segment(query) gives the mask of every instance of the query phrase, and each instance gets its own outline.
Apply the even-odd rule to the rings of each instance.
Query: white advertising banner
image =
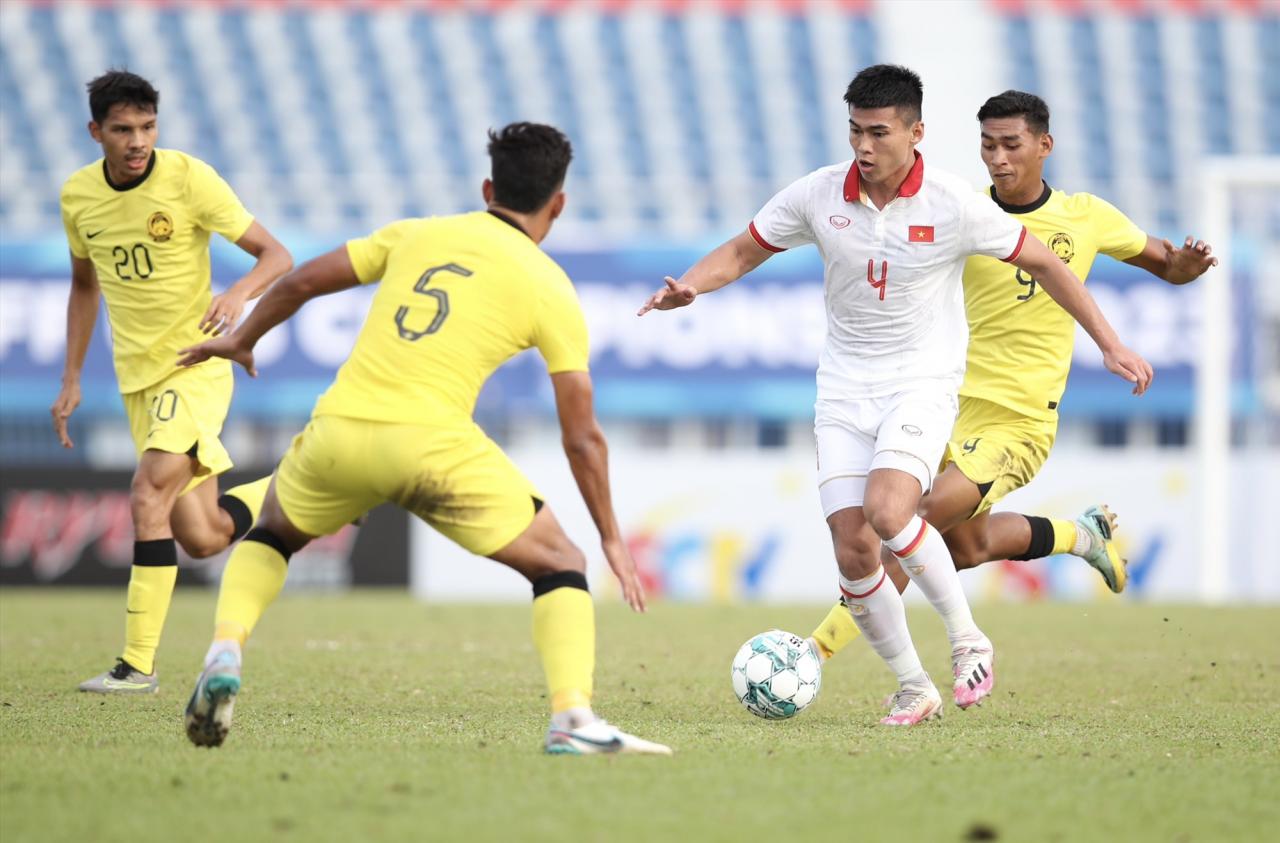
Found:
[[[835,566],[816,491],[812,461],[795,452],[621,451],[611,454],[615,509],[650,594],[656,598],[719,602],[744,601],[823,602],[836,596]],[[1119,545],[1130,562],[1129,599],[1199,600],[1201,562],[1196,558],[1197,498],[1192,452],[1173,450],[1058,450],[1032,485],[1007,498],[997,509],[1072,519],[1091,503],[1108,503],[1120,518]],[[1280,453],[1272,451],[1236,459],[1231,548],[1226,548],[1232,600],[1280,601],[1280,547],[1268,540],[1267,526],[1276,514],[1261,494],[1264,479],[1280,474]],[[519,575],[491,561],[474,557],[415,520],[411,540],[413,590],[425,599],[483,601],[529,598],[529,586]],[[1099,576],[1076,557],[1061,556],[1033,562],[995,562],[961,575],[974,599],[1092,599],[1109,596]],[[545,453],[515,452],[511,456],[541,490],[569,535],[586,552],[593,592],[615,598],[618,591],[599,550],[597,535],[562,455],[550,449]]]

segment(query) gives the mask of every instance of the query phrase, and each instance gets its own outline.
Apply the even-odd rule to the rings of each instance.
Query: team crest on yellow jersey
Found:
[[[1058,232],[1051,236],[1047,245],[1064,263],[1069,263],[1075,255],[1074,243],[1070,235],[1064,232]]]
[[[165,242],[169,240],[173,232],[174,227],[172,220],[169,215],[162,211],[157,211],[148,218],[147,225],[148,232],[155,242]]]

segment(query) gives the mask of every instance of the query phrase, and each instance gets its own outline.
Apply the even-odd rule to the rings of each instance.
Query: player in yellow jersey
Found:
[[[312,298],[363,284],[380,283],[352,352],[280,464],[257,524],[236,548],[223,574],[213,640],[185,716],[188,737],[199,746],[220,746],[227,734],[240,679],[242,645],[285,581],[289,555],[386,500],[402,506],[469,551],[510,566],[532,582],[533,637],[545,670],[552,712],[544,749],[552,753],[631,752],[669,754],[669,748],[629,735],[597,718],[591,708],[594,661],[594,618],[582,552],[568,540],[540,494],[471,418],[482,384],[498,366],[523,349],[538,347],[552,380],[566,454],[579,489],[600,533],[602,550],[632,608],[644,611],[644,593],[612,508],[606,442],[594,415],[585,319],[570,280],[539,245],[564,207],[563,183],[572,152],[567,138],[550,126],[517,122],[490,136],[492,176],[482,184],[487,211],[438,218],[401,220],[307,263],[273,286],[239,330],[186,351],[182,366],[198,365],[214,356],[232,359],[254,373],[253,347],[261,336]]]
[[[216,477],[233,465],[218,437],[232,397],[233,379],[230,363],[218,360],[186,371],[173,369],[177,351],[234,325],[246,303],[292,267],[289,252],[245,210],[229,186],[206,163],[176,150],[156,149],[158,94],[148,81],[126,71],[111,71],[89,82],[90,134],[103,147],[103,157],[69,176],[61,192],[61,210],[71,255],[72,281],[68,307],[66,360],[61,391],[51,410],[55,430],[64,448],[73,448],[67,422],[81,400],[80,374],[102,297],[106,300],[116,374],[139,459],[130,492],[135,547],[127,600],[125,649],[113,668],[81,684],[80,690],[105,693],[150,693],[159,690],[154,661],[177,574],[177,543],[194,558],[219,553],[250,528],[262,501],[269,478],[234,488],[219,498]],[[208,242],[215,231],[258,259],[250,271],[220,296],[211,295]]]
[[[1065,388],[1074,344],[1074,320],[1039,289],[1035,278],[1003,262],[972,256],[964,271],[965,304],[970,330],[965,379],[960,390],[959,412],[943,461],[943,469],[921,505],[921,515],[940,530],[959,570],[1001,559],[1028,560],[1063,553],[1081,556],[1100,572],[1111,591],[1122,591],[1126,582],[1125,564],[1111,542],[1115,519],[1105,506],[1095,506],[1073,521],[989,510],[1001,498],[1030,482],[1047,458],[1056,436],[1058,407]],[[1095,195],[1052,190],[1042,177],[1043,165],[1053,148],[1047,103],[1031,93],[1008,91],[988,99],[979,111],[982,157],[992,179],[991,198],[1059,256],[1079,279],[1086,279],[1096,255],[1103,254],[1141,268],[1175,286],[1191,282],[1217,263],[1208,244],[1188,236],[1181,248],[1145,233],[1116,208]],[[844,604],[838,602],[811,637],[821,656],[829,658],[857,637],[858,630]],[[882,553],[883,565],[900,592],[910,581],[891,552]]]

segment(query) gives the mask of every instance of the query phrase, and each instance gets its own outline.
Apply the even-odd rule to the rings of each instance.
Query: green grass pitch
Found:
[[[826,607],[658,605],[645,617],[605,604],[598,613],[597,710],[639,735],[674,745],[675,757],[546,757],[540,753],[546,715],[541,673],[529,638],[529,607],[429,606],[401,594],[287,595],[272,607],[246,652],[245,680],[232,733],[221,750],[198,750],[187,743],[179,719],[211,627],[212,594],[178,592],[160,658],[162,690],[155,698],[106,698],[74,692],[75,683],[108,666],[122,635],[122,592],[0,591],[0,841],[169,840],[809,840],[1259,840],[1280,826],[1280,613],[1273,608],[1218,609],[1124,604],[979,606],[976,615],[998,646],[998,684],[988,705],[910,730],[890,732],[875,725],[892,677],[861,641],[826,666],[822,691],[812,708],[790,722],[772,723],[751,718],[732,698],[728,664],[741,641],[772,625],[806,635]],[[949,667],[941,624],[928,609],[912,609],[911,623],[927,667],[944,680]]]

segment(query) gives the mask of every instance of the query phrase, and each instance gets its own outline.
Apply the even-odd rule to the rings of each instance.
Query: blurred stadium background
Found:
[[[820,263],[813,249],[785,254],[699,308],[637,320],[633,311],[656,285],[741,228],[770,193],[813,168],[849,157],[842,92],[857,69],[882,60],[908,64],[925,78],[926,158],[984,185],[974,113],[987,96],[1013,86],[1042,94],[1051,105],[1056,146],[1047,175],[1054,187],[1100,194],[1159,236],[1206,235],[1231,266],[1178,289],[1103,257],[1088,284],[1122,335],[1157,367],[1155,388],[1140,400],[1104,371],[1087,340],[1080,345],[1063,408],[1059,446],[1041,476],[1006,505],[1067,516],[1100,499],[1119,511],[1132,580],[1126,599],[1280,601],[1280,553],[1268,534],[1277,510],[1266,501],[1280,465],[1280,143],[1280,5],[1265,1],[803,0],[436,0],[432,2],[3,2],[0,7],[0,461],[4,485],[0,583],[125,583],[132,540],[126,493],[134,456],[112,373],[104,318],[84,369],[84,403],[72,421],[76,450],[60,450],[47,420],[62,368],[68,263],[57,209],[61,180],[100,153],[88,136],[85,82],[109,66],[129,67],[160,88],[160,142],[210,161],[300,261],[400,216],[451,213],[479,207],[487,128],[521,118],[555,123],[574,141],[567,216],[545,245],[575,279],[591,322],[598,407],[610,436],[617,505],[652,592],[672,599],[826,601],[833,592],[829,545],[813,485],[812,378],[824,328]],[[241,376],[224,439],[243,473],[272,466],[347,352],[367,304],[367,290],[315,302],[261,346],[259,381]],[[525,598],[524,582],[496,565],[455,564],[462,552],[393,513],[382,512],[360,531],[352,528],[296,558],[290,587],[386,583],[435,599]],[[479,420],[549,496],[576,540],[592,554],[595,536],[561,457],[547,381],[530,353],[497,374],[480,400]],[[1032,564],[986,566],[967,586],[987,599],[1101,599],[1100,581],[1084,566],[1053,558]],[[247,264],[238,250],[215,243],[214,285],[228,285]],[[187,582],[216,581],[221,560],[184,563]]]

